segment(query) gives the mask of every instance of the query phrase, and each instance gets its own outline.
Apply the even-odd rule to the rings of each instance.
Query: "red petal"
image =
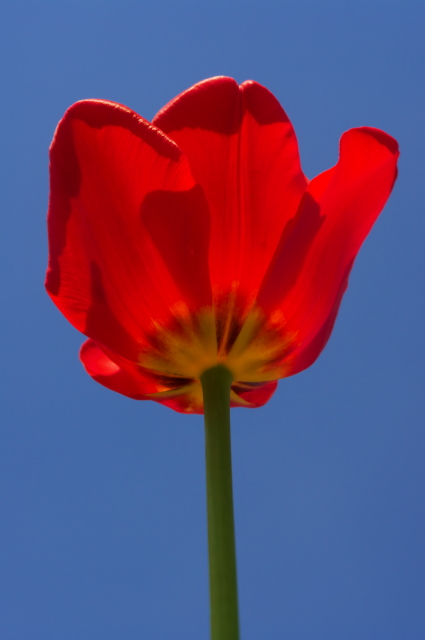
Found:
[[[153,319],[157,322],[167,318],[173,305],[184,303],[192,310],[211,304],[211,287],[209,277],[207,253],[209,244],[210,216],[202,189],[195,183],[186,159],[174,142],[126,107],[105,101],[83,101],[72,106],[59,124],[50,151],[51,188],[48,219],[50,252],[46,286],[54,302],[76,328],[125,357],[135,360]]]
[[[182,413],[203,414],[202,390],[200,382],[189,379],[167,376],[161,376],[124,359],[109,351],[94,341],[89,339],[82,346],[80,352],[80,358],[87,373],[97,382],[109,389],[136,400],[152,400]]]
[[[120,365],[113,361],[101,347],[94,340],[87,340],[82,346],[80,352],[80,358],[86,371],[91,377],[104,386],[110,389],[132,398],[140,400],[146,399],[146,394],[155,390],[155,384],[150,380],[139,374],[137,365],[128,362],[126,367],[121,361]]]
[[[260,383],[234,383],[232,386],[232,390],[237,397],[232,395],[231,407],[236,407],[240,406],[250,408],[257,408],[263,406],[271,397],[274,393],[278,385],[277,381],[270,381],[272,382]],[[239,397],[242,401],[238,401]]]
[[[82,346],[80,352],[80,358],[87,373],[96,381],[111,390],[136,400],[152,400],[183,413],[203,413],[202,389],[199,380],[194,380],[168,376],[161,376],[124,359],[109,351],[93,340],[89,339]],[[277,386],[277,382],[265,383],[236,383],[232,384],[231,407],[239,406],[253,408],[262,406],[270,399]]]
[[[247,299],[259,287],[287,220],[294,216],[307,182],[301,171],[296,138],[291,124],[279,103],[269,91],[257,83],[249,81],[240,86],[231,78],[220,77],[201,82],[180,95],[159,112],[153,122],[178,144],[187,156],[195,179],[202,186],[209,204],[212,218],[210,260],[211,279],[216,295],[238,289]]]
[[[87,373],[95,380],[104,386],[128,397],[139,400],[156,400],[162,402],[161,394],[180,393],[180,388],[185,389],[194,381],[188,379],[158,375],[154,372],[141,367],[136,364],[118,356],[93,340],[89,339],[82,346],[80,352],[80,358]]]
[[[363,242],[390,195],[396,176],[396,166],[399,153],[396,141],[382,131],[369,128],[348,130],[341,138],[339,162],[335,167],[311,181],[294,218],[287,223],[275,254],[260,290],[257,301],[268,316],[278,309],[283,313],[285,330],[293,335],[296,347],[290,356],[292,367],[291,373],[297,372],[312,364],[324,347],[332,329],[353,262]]]

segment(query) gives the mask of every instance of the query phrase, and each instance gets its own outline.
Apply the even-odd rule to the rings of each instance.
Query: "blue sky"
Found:
[[[197,640],[208,637],[208,590],[202,417],[182,416],[154,403],[132,401],[96,385],[84,372],[76,356],[83,339],[56,310],[43,290],[47,251],[45,221],[48,192],[47,152],[56,124],[69,104],[84,98],[103,98],[123,103],[149,119],[171,98],[200,79],[221,74],[260,81],[278,97],[296,128],[304,171],[310,178],[336,163],[339,137],[348,128],[364,125],[381,128],[397,138],[401,146],[400,173],[393,195],[361,251],[330,342],[317,362],[308,371],[281,382],[271,402],[262,409],[232,411],[235,498],[242,640],[296,640],[422,640],[425,634],[424,393],[424,208],[425,8],[421,2],[150,2],[2,2],[0,23],[1,99],[0,105],[1,325],[2,336],[0,458],[0,637],[6,640],[137,640]]]

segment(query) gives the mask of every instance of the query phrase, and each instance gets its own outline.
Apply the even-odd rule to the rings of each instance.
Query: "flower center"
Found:
[[[172,307],[169,322],[165,325],[155,322],[140,355],[139,364],[163,376],[194,380],[198,381],[204,371],[219,364],[225,365],[231,372],[235,382],[265,382],[285,377],[287,367],[282,362],[291,350],[296,337],[285,331],[284,315],[277,311],[270,318],[266,319],[260,309],[253,307],[243,318],[227,304],[216,309],[210,307],[202,309],[196,314],[191,313],[183,302]]]

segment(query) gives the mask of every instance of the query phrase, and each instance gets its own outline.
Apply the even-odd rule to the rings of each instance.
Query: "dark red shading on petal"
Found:
[[[167,318],[174,304],[184,302],[191,308],[204,305],[211,300],[207,255],[196,247],[205,247],[209,232],[210,219],[200,188],[196,186],[186,159],[174,142],[130,110],[120,105],[101,101],[83,101],[72,106],[59,124],[50,151],[51,186],[48,219],[50,253],[46,287],[55,304],[76,328],[130,360],[135,360],[153,320],[160,321]],[[174,213],[184,219],[184,228],[180,232],[168,209],[157,207],[144,217],[140,215],[141,209],[150,198],[155,200],[161,190]],[[182,273],[191,269],[192,276],[181,291]],[[163,249],[171,245],[171,237],[176,246],[171,254],[164,256]],[[182,201],[187,211],[182,213]]]
[[[280,123],[290,124],[288,117],[275,97],[270,91],[261,85],[253,81],[246,81],[241,85],[240,89],[243,93],[244,105],[246,109],[259,125],[270,125]],[[293,130],[287,129],[286,133],[290,135],[294,135]]]
[[[100,100],[84,100],[74,104],[67,113],[72,109],[74,118],[77,117],[81,121],[86,123],[90,128],[99,129],[110,126],[114,126],[125,129],[154,149],[157,154],[175,162],[179,161],[181,154],[179,148],[142,118],[130,109],[120,104],[108,101]],[[72,145],[72,128],[68,131],[71,135],[70,141]]]
[[[330,312],[322,326],[310,341],[303,344],[297,349],[291,352],[287,362],[290,364],[290,376],[302,371],[312,365],[325,347],[329,339],[334,326],[343,296],[348,286],[348,281],[351,270],[354,263],[354,258],[346,269],[346,273],[342,279],[335,301]]]
[[[153,123],[164,132],[173,132],[188,128],[208,131],[227,136],[238,132],[241,124],[242,116],[242,110],[237,108],[239,104],[239,86],[233,79],[224,77],[216,77],[198,83],[172,100],[155,116]]]
[[[335,167],[311,181],[303,198],[296,216],[287,227],[258,294],[257,303],[269,315],[278,309],[283,313],[286,330],[292,334],[298,346],[288,358],[293,367],[291,372],[295,373],[310,365],[324,347],[332,329],[353,262],[363,242],[390,195],[396,177],[398,153],[397,141],[381,131],[367,128],[349,130],[341,138],[339,161]]]
[[[232,389],[245,403],[249,403],[249,408],[257,408],[263,406],[271,397],[274,393],[278,385],[278,381],[270,381],[272,382],[258,383],[235,383],[232,385]],[[231,406],[235,407],[240,406],[248,406],[246,405],[238,404],[232,401]]]
[[[219,77],[204,81],[184,92],[157,114],[153,122],[176,142],[186,155],[195,179],[203,188],[211,213],[210,273],[215,299],[237,288],[241,298],[247,298],[259,287],[287,221],[294,216],[307,183],[300,166],[297,142],[292,126],[276,98],[267,89],[250,80],[239,87],[231,78]]]
[[[93,260],[90,264],[90,305],[87,310],[86,315],[86,320],[84,333],[88,335],[95,335],[97,339],[103,344],[108,344],[111,350],[122,353],[123,355],[131,360],[136,361],[139,353],[139,346],[125,328],[124,323],[120,323],[108,303],[107,295],[104,288],[102,272],[98,265]]]
[[[191,190],[179,192],[159,190],[148,193],[142,203],[141,210],[141,216],[143,223],[180,291],[197,307],[211,304],[211,285],[207,258],[209,249],[210,233],[210,216],[208,206],[203,191],[199,185],[195,185]]]
[[[320,207],[308,192],[302,198],[302,203],[295,217],[287,222],[280,239],[274,259],[265,277],[261,292],[261,300],[270,298],[274,300],[279,296],[280,300],[284,298],[294,285],[303,266],[304,262],[324,220],[320,215]],[[268,272],[275,272],[280,274],[278,285],[276,283],[272,277],[268,278]],[[279,289],[279,295],[276,291],[277,285]]]

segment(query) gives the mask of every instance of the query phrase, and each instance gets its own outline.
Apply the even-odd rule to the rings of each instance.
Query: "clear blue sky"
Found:
[[[84,373],[76,355],[83,339],[55,309],[42,288],[47,254],[45,219],[48,193],[47,150],[57,122],[70,104],[82,98],[103,98],[123,103],[149,119],[172,97],[202,78],[221,74],[260,81],[276,94],[296,128],[304,171],[310,178],[336,163],[340,133],[362,124],[381,128],[397,138],[401,146],[400,176],[390,201],[360,253],[331,340],[318,361],[306,372],[281,382],[273,399],[262,410],[233,410],[234,471],[242,640],[422,640],[425,636],[425,590],[424,275],[425,5],[420,2],[142,2],[86,2],[3,2],[0,12],[1,99],[0,103],[1,327],[0,528],[0,638],[7,640],[199,640],[208,637],[208,590],[202,417],[179,415],[155,403],[131,401],[96,384]]]

